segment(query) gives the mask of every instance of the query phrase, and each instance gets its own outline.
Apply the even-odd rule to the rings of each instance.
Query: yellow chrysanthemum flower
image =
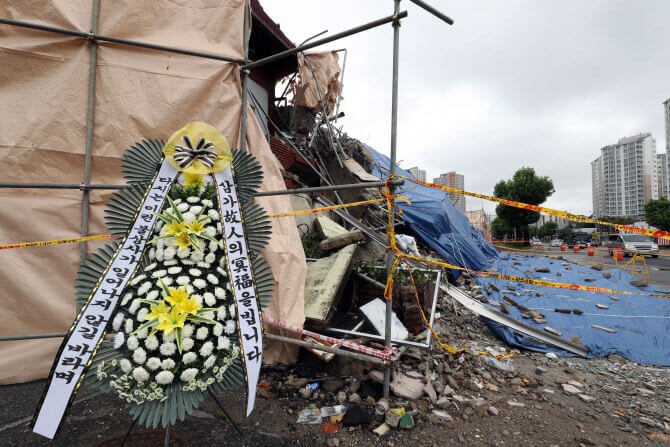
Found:
[[[189,247],[191,244],[191,240],[188,233],[185,231],[176,236],[174,239],[175,244],[180,250]]]
[[[169,334],[174,330],[178,328],[183,328],[187,315],[180,313],[175,306],[170,312],[169,317],[159,322],[159,323],[155,328],[164,332],[164,334]]]
[[[187,315],[196,314],[198,310],[204,306],[197,304],[196,298],[190,298],[180,302],[180,303],[176,305],[176,309],[183,314]]]
[[[176,220],[174,220],[169,224],[165,224],[166,231],[166,235],[173,235],[177,236],[182,233],[186,231],[186,226],[184,222],[180,222]]]
[[[203,232],[205,231],[204,224],[203,226],[202,222],[196,222],[198,221],[191,223],[186,225],[188,233],[191,234],[199,235]]]
[[[166,314],[168,317],[170,312],[170,307],[164,301],[157,305],[150,305],[150,313],[146,317],[146,321],[150,321],[156,319],[160,321],[166,318]]]
[[[189,187],[199,187],[203,185],[204,185],[204,181],[202,179],[200,174],[193,174],[185,172],[184,174],[185,178],[184,186]]]
[[[176,289],[170,288],[168,290],[168,296],[164,296],[164,300],[173,307],[178,305],[183,302],[189,300],[189,295],[186,290],[185,285]]]

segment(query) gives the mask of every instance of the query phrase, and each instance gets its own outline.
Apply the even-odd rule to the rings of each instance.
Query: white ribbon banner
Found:
[[[215,177],[220,205],[221,219],[227,258],[228,269],[232,283],[232,287],[238,315],[238,323],[239,335],[246,372],[248,391],[247,408],[246,417],[253,411],[257,384],[261,367],[263,350],[261,318],[258,304],[258,300],[243,224],[243,217],[240,210],[232,169],[229,165],[225,170],[216,172]]]
[[[48,438],[53,439],[62,423],[65,414],[104,334],[108,322],[111,318],[126,285],[134,274],[154,225],[156,218],[151,212],[160,212],[166,196],[178,171],[164,160],[161,167],[137,212],[135,220],[128,234],[112,259],[107,269],[89,297],[88,301],[75,320],[61,346],[51,370],[50,378],[33,420],[33,431]]]

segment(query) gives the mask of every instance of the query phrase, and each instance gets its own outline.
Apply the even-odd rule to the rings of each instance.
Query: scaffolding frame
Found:
[[[81,237],[88,236],[90,204],[90,190],[118,189],[123,185],[91,185],[91,166],[95,108],[95,96],[97,73],[97,51],[100,43],[112,43],[209,59],[238,64],[241,74],[242,86],[240,134],[240,149],[246,151],[248,91],[248,81],[251,70],[269,63],[330,42],[390,23],[393,29],[392,83],[390,169],[390,175],[394,174],[396,164],[397,140],[398,86],[400,20],[408,16],[407,11],[400,11],[400,0],[393,0],[394,6],[393,14],[318,40],[302,44],[296,47],[253,62],[248,60],[250,29],[250,0],[245,0],[244,10],[244,59],[209,53],[98,34],[100,0],[92,0],[91,30],[89,33],[22,21],[0,18],[0,24],[81,38],[85,42],[90,42],[90,47],[84,167],[83,184],[0,183],[0,188],[25,188],[78,189],[82,191]],[[63,337],[65,333],[33,334],[0,336],[0,341]],[[453,20],[422,0],[408,0],[451,26]],[[386,313],[384,345],[391,346],[391,329],[392,301],[390,297],[386,302]],[[385,363],[383,395],[388,398],[391,367]],[[311,188],[306,189],[325,191],[336,191],[342,186],[348,186],[351,190],[353,185],[330,185],[325,187]],[[86,242],[80,242],[80,262],[86,258],[88,247]],[[393,262],[393,254],[389,249],[386,256],[387,272],[390,273]],[[256,196],[267,195],[291,194],[292,192],[275,191],[270,193],[261,193]],[[299,344],[297,340],[282,337],[282,341]],[[390,183],[390,193],[393,194],[398,183]],[[367,183],[363,188],[379,186]],[[339,355],[352,354],[340,350]],[[391,226],[396,221],[392,215]],[[361,360],[366,360],[364,356],[359,356]]]

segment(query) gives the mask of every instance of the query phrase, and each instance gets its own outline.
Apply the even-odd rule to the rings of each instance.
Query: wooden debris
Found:
[[[592,325],[588,325],[592,328],[597,329],[610,333],[616,333],[616,331],[615,330],[600,326],[591,324]]]
[[[602,304],[596,304],[596,307],[600,309],[609,309],[609,306]]]
[[[365,237],[361,231],[357,230],[355,231],[346,233],[341,235],[326,239],[320,243],[320,249],[323,251],[328,251],[342,247],[356,242],[364,239]]]
[[[548,326],[545,326],[543,329],[547,332],[557,336],[562,336],[562,333],[559,331],[552,328]]]

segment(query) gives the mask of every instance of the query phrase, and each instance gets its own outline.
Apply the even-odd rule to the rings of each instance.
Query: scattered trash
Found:
[[[360,310],[366,318],[380,335],[384,336],[385,332],[386,306],[385,302],[378,298],[375,299],[360,307]],[[392,339],[397,340],[407,340],[409,333],[398,317],[395,312],[392,313],[391,331]]]
[[[388,435],[391,430],[391,429],[386,423],[382,423],[381,425],[374,430],[372,431],[376,434],[380,436],[384,436]]]
[[[493,357],[485,357],[485,361],[488,366],[504,371],[510,371],[508,372],[514,371],[514,367],[510,359],[508,359],[505,361],[501,361]]]

